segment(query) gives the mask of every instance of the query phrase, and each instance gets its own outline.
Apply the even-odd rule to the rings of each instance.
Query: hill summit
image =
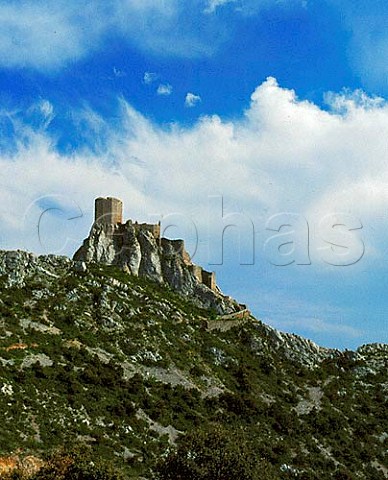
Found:
[[[12,479],[101,480],[137,479],[148,480],[290,480],[381,480],[387,478],[387,450],[388,346],[383,344],[364,345],[354,352],[323,348],[304,338],[280,332],[262,323],[236,302],[201,282],[182,250],[171,251],[174,241],[166,242],[132,222],[121,223],[116,216],[113,223],[95,222],[90,235],[73,259],[52,255],[38,256],[22,251],[0,251],[0,412],[2,423],[0,434],[0,477]],[[180,277],[182,284],[167,280]],[[160,269],[151,269],[149,265],[160,265]]]
[[[172,240],[161,237],[161,224],[151,224],[141,223],[131,220],[124,222],[122,213],[123,205],[119,199],[109,197],[107,198],[97,198],[95,202],[95,220],[88,237],[74,256],[74,260],[84,262],[93,262],[102,264],[119,266],[132,275],[143,277],[161,284],[165,283],[180,293],[189,297],[200,306],[206,308],[213,308],[218,314],[229,314],[246,309],[245,305],[241,305],[230,297],[223,294],[217,285],[214,272],[209,272],[192,262],[186,250],[183,240]]]

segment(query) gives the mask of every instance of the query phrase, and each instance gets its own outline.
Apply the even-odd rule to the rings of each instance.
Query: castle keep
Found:
[[[123,204],[121,200],[111,197],[104,198],[100,197],[95,200],[95,218],[94,222],[95,224],[116,226],[123,225]],[[161,237],[161,231],[160,224],[148,224],[129,221],[136,231],[149,231],[159,242]]]
[[[181,258],[183,264],[193,276],[197,282],[206,286],[216,292],[218,289],[214,272],[209,272],[192,263],[189,254],[186,252],[183,240],[170,240],[165,238],[161,238],[161,223],[155,224],[140,223],[129,220],[123,224],[123,205],[122,201],[116,198],[110,197],[104,198],[100,197],[95,200],[95,208],[94,225],[101,226],[109,237],[114,237],[115,243],[119,245],[120,251],[133,247],[127,234],[129,226],[132,227],[135,233],[144,232],[151,233],[162,252],[167,252]]]
[[[111,224],[109,225],[122,224],[123,222],[123,205],[121,200],[112,197],[104,198],[99,197],[95,201],[95,223],[104,224]]]

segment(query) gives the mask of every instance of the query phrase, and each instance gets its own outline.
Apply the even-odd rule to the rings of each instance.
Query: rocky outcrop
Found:
[[[188,254],[185,250],[183,240],[158,239],[149,231],[138,228],[129,220],[126,224],[108,224],[94,223],[89,236],[75,254],[73,259],[78,262],[91,262],[119,266],[132,275],[143,277],[161,284],[168,284],[171,288],[188,297],[197,305],[205,308],[214,309],[219,314],[225,314],[237,311],[242,308],[236,301],[222,294],[218,288],[211,289],[199,281],[195,275],[193,265]]]
[[[246,348],[258,355],[266,351],[275,352],[288,361],[303,365],[309,368],[316,368],[325,360],[338,359],[355,365],[354,371],[359,378],[386,369],[388,345],[375,343],[361,346],[355,351],[342,351],[319,346],[310,340],[293,334],[281,332],[251,316],[249,311],[232,299],[210,289],[196,280],[190,268],[190,262],[186,252],[182,248],[184,242],[164,239],[159,243],[147,232],[134,232],[128,229],[127,233],[131,236],[132,246],[122,249],[116,259],[117,264],[138,276],[142,275],[170,286],[191,299],[194,303],[204,308],[215,308],[219,312],[227,312],[234,309],[234,314],[224,314],[216,319],[212,317],[207,318],[203,325],[209,331],[226,331],[248,322],[257,333],[256,340],[246,344]],[[32,288],[34,301],[53,297],[52,286],[65,277],[89,278],[90,284],[96,287],[93,270],[89,268],[87,262],[96,261],[102,263],[115,262],[115,258],[112,254],[117,246],[100,227],[95,228],[76,255],[77,259],[73,261],[64,256],[46,255],[39,256],[23,251],[0,251],[0,279],[5,289],[22,288],[28,293]],[[131,284],[119,281],[114,278],[105,277],[98,300],[94,302],[94,308],[98,310],[100,324],[108,328],[112,328],[121,321],[118,306],[108,298],[114,292],[119,292],[129,301],[128,308],[136,316],[136,309],[130,305],[131,293],[137,298],[139,294],[133,291]],[[158,303],[143,295],[142,300],[149,306],[155,304],[154,314],[159,318],[165,318],[174,311],[167,301]],[[23,327],[56,334],[60,332],[56,327],[21,319]],[[80,297],[76,291],[69,291],[65,300],[71,304],[76,304]],[[27,349],[28,344],[16,343],[6,347],[10,350],[16,349]]]
[[[282,332],[272,327],[261,322],[255,323],[255,327],[267,340],[272,349],[277,351],[290,361],[295,361],[296,363],[300,363],[309,368],[315,368],[324,360],[341,356],[342,352],[336,349],[332,349],[319,346],[312,341],[298,335]]]
[[[72,263],[67,257],[51,255],[43,256],[38,256],[28,252],[19,250],[15,251],[0,251],[0,276],[4,277],[5,281],[5,287],[23,287],[30,278],[37,278],[43,276],[54,278],[58,278],[58,272],[64,268],[69,269]]]

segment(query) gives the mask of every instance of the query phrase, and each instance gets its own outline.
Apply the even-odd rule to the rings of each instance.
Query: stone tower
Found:
[[[113,225],[122,223],[123,219],[122,213],[123,209],[123,205],[121,200],[111,197],[104,198],[100,197],[95,200],[95,223],[102,224],[109,224]]]
[[[162,238],[161,224],[140,223],[131,220],[123,221],[123,204],[121,200],[112,197],[100,198],[95,199],[95,219],[89,235],[74,255],[73,260],[79,262],[89,262],[120,267],[132,275],[147,278],[160,284],[164,283],[181,293],[192,298],[196,304],[205,308],[212,308],[222,315],[240,311],[246,309],[234,300],[222,294],[216,283],[215,273],[206,271],[201,267],[192,263],[190,256],[185,249],[184,240]]]

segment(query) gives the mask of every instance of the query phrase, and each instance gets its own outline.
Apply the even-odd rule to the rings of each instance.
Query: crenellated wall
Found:
[[[123,225],[123,205],[122,201],[116,198],[110,197],[104,198],[100,197],[95,200],[95,224],[102,225],[106,235],[113,240],[116,247],[121,252],[131,247],[132,241],[128,243],[128,229],[133,228],[136,235],[140,232],[148,232],[152,235],[163,252],[170,252],[169,255],[178,256],[186,267],[187,266],[198,282],[203,284],[216,293],[217,289],[215,273],[206,271],[199,266],[193,264],[189,255],[186,251],[183,240],[177,240],[161,239],[161,224],[151,224],[134,222],[130,219]]]
[[[216,290],[217,289],[216,280],[216,276],[215,272],[209,272],[205,270],[201,267],[197,265],[191,264],[190,269],[194,275],[197,280],[201,283],[202,283],[212,290]]]
[[[136,231],[147,231],[151,233],[155,238],[155,239],[160,240],[161,234],[161,227],[160,222],[157,224],[151,224],[143,223],[139,224],[136,220],[136,222],[132,222],[132,226],[134,227]]]
[[[216,290],[217,287],[216,282],[216,276],[215,272],[210,272],[203,270],[202,271],[202,283],[212,290]]]

